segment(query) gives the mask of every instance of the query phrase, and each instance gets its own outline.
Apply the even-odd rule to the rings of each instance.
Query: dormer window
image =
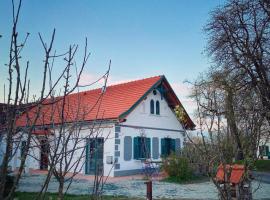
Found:
[[[160,105],[159,101],[156,101],[156,115],[160,115]]]
[[[154,114],[154,104],[155,104],[153,99],[151,99],[150,104],[150,113],[153,114]]]

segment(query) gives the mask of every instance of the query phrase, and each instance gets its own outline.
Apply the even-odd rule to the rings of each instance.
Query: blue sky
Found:
[[[222,3],[222,0],[170,0],[166,1],[150,0],[83,0],[77,1],[73,0],[48,0],[44,1],[38,0],[23,0],[19,29],[21,37],[29,31],[30,37],[23,53],[23,62],[30,60],[31,91],[34,93],[39,91],[42,63],[42,47],[38,37],[38,32],[41,32],[45,39],[49,39],[53,29],[56,28],[55,49],[60,53],[67,49],[70,44],[79,44],[80,50],[77,55],[81,55],[85,37],[88,37],[89,49],[92,53],[83,78],[94,79],[106,71],[110,58],[112,62],[110,83],[147,77],[164,74],[172,85],[180,99],[190,113],[195,106],[187,97],[189,89],[182,81],[187,80],[193,81],[199,74],[210,66],[209,60],[203,53],[207,41],[202,29],[209,18],[209,12]],[[3,85],[6,80],[6,71],[3,65],[7,63],[8,57],[9,35],[11,31],[11,1],[3,0],[0,3],[0,37],[0,85],[1,103],[3,99]],[[55,74],[60,73],[61,64],[56,62],[55,69]]]

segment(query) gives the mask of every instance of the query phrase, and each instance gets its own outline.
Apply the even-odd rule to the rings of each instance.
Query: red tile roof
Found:
[[[64,112],[65,122],[71,122],[75,120],[91,121],[96,119],[101,120],[117,119],[123,118],[139,103],[143,96],[147,94],[154,88],[161,84],[165,81],[168,88],[170,87],[165,77],[163,76],[156,76],[154,77],[138,80],[120,84],[108,86],[103,94],[101,89],[90,90],[88,91],[71,94],[65,98],[66,103],[65,105]],[[46,99],[43,103],[41,110],[41,114],[38,119],[35,125],[48,125],[53,123],[56,124],[61,123],[61,113],[63,102],[63,97],[59,97],[55,99],[56,103],[52,104],[53,100],[51,99]],[[37,110],[37,106],[21,116],[17,121],[17,126],[26,126],[27,119],[31,119],[30,125],[34,121]],[[175,96],[171,99],[172,104],[180,103],[173,91],[167,93]],[[190,119],[190,124],[194,124],[193,123]]]

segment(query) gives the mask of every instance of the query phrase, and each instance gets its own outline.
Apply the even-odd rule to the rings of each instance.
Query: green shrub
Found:
[[[169,177],[172,177],[178,182],[191,180],[192,176],[192,172],[190,164],[188,159],[187,158],[174,154],[172,154],[163,160],[163,162],[162,169],[167,173]]]
[[[257,160],[255,163],[255,168],[257,171],[270,172],[270,160]]]
[[[234,164],[244,165],[248,168],[246,169],[253,170],[256,168],[255,165],[254,160],[251,158],[248,157],[243,160],[239,160],[234,162],[233,164]]]

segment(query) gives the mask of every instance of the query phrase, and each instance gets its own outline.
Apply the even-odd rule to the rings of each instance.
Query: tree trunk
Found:
[[[62,178],[59,178],[59,182],[58,193],[58,198],[56,199],[61,200],[64,198],[63,190],[64,192],[64,178],[60,177]]]
[[[230,131],[231,135],[235,138],[235,140],[237,147],[237,151],[235,157],[236,160],[243,160],[244,158],[243,150],[241,141],[236,123],[235,113],[233,103],[233,93],[231,89],[226,87],[227,95],[225,99],[226,115],[227,121]]]

